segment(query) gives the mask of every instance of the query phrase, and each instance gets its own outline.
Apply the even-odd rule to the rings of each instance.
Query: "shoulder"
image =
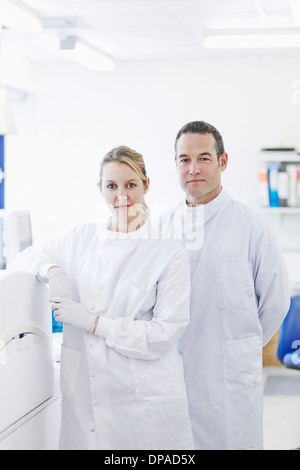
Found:
[[[84,224],[75,226],[68,230],[66,234],[65,235],[65,240],[69,242],[76,242],[80,240],[86,239],[90,239],[94,237],[96,237],[99,225],[95,223],[91,223],[87,224]]]
[[[178,256],[186,257],[188,255],[185,249],[180,242],[175,239],[167,233],[160,230],[156,222],[152,223],[152,219],[148,227],[147,235],[144,231],[145,238],[141,240],[143,249],[150,252],[154,256],[159,256],[159,260],[165,259],[169,259]]]
[[[262,213],[257,210],[253,209],[238,201],[230,198],[230,205],[234,216],[240,217],[240,221],[252,227],[261,228],[265,228],[270,225],[268,219]]]

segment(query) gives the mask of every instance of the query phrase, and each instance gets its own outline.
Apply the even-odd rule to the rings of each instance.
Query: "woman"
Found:
[[[61,358],[62,420],[60,448],[68,449],[193,449],[193,444],[181,360],[177,352],[176,343],[189,321],[189,269],[187,255],[181,246],[174,241],[162,240],[151,231],[144,196],[148,192],[149,183],[142,156],[128,147],[119,147],[108,153],[102,162],[99,186],[102,194],[111,211],[111,216],[107,225],[89,224],[72,229],[63,239],[49,242],[41,252],[32,247],[19,255],[15,263],[20,267],[25,266],[41,280],[49,283],[52,306],[56,319],[64,323],[64,339]]]

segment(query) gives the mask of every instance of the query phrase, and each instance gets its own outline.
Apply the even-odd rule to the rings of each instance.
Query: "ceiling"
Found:
[[[293,15],[292,2],[300,4],[300,0],[22,0],[22,3],[34,10],[43,22],[43,31],[38,33],[19,33],[7,29],[3,30],[3,47],[16,53],[36,63],[62,61],[59,52],[59,40],[66,36],[76,36],[107,54],[117,62],[136,61],[195,59],[208,56],[214,52],[202,49],[202,42],[205,35],[210,32],[223,32],[241,31],[260,32],[283,31],[288,33],[292,31],[300,32],[300,20]],[[295,50],[299,56],[299,48]]]

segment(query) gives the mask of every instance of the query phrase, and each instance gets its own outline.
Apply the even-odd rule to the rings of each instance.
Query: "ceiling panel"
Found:
[[[299,12],[292,15],[291,4],[297,5],[300,0],[20,0],[38,13],[44,22],[44,32],[33,34],[24,34],[4,30],[3,41],[5,48],[13,50],[35,62],[56,61],[61,59],[59,52],[59,40],[62,36],[75,35],[105,52],[116,61],[195,58],[216,54],[215,51],[204,50],[201,46],[204,34],[211,31],[255,30],[259,31],[267,28],[271,31],[283,28],[294,28],[298,25],[299,33]],[[231,54],[238,54],[236,50]]]
[[[207,1],[197,0],[161,0],[161,3],[171,12],[177,14],[188,13],[197,13],[202,14],[206,13],[210,14],[235,13],[246,13],[256,11],[256,5],[255,0],[211,0]]]

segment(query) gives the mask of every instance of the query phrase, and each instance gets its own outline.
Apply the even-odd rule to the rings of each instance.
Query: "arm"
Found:
[[[50,296],[55,297],[59,296],[71,299],[72,297],[72,291],[70,283],[65,272],[59,263],[63,264],[63,249],[59,240],[55,240],[47,243],[41,248],[36,246],[32,246],[19,254],[11,264],[9,267],[9,271],[23,270],[35,275],[41,282],[49,282]]]
[[[33,245],[17,255],[8,268],[9,271],[27,271],[34,275],[42,282],[48,282],[48,271],[52,268],[61,266],[63,262],[63,258],[60,240],[54,240],[47,243],[43,247]]]
[[[272,228],[267,225],[263,228],[263,231],[256,243],[258,252],[256,256],[254,277],[255,281],[255,290],[258,302],[259,317],[263,332],[263,344],[266,345],[277,331],[284,319],[289,309],[290,301],[288,278],[287,272],[281,252],[281,251]]]
[[[88,312],[86,308],[79,304],[62,298],[54,298],[52,307],[57,321],[82,329],[105,339],[106,344],[121,354],[131,358],[149,360],[154,360],[163,356],[177,341],[182,334],[189,321],[190,277],[188,255],[184,250],[180,250],[173,258],[159,280],[157,287],[157,297],[152,321],[135,320],[126,316],[117,318],[97,317]]]
[[[136,321],[127,317],[122,317],[113,319],[104,317],[100,317],[95,334],[105,339],[107,346],[111,347],[121,354],[131,358],[149,360],[154,360],[163,356],[177,341],[182,334],[189,321],[190,283],[190,277],[188,256],[186,252],[180,250],[172,260],[168,267],[159,280],[157,288],[157,300],[154,309],[154,315],[152,321]]]

